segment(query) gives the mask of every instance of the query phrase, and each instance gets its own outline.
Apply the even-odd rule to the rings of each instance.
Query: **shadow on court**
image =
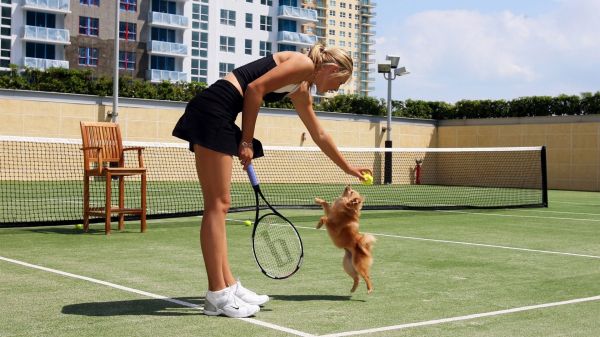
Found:
[[[101,302],[94,302],[73,304],[64,306],[61,311],[63,314],[87,316],[114,316],[137,315],[170,316],[197,315],[202,314],[202,310],[198,308],[190,308],[163,300],[157,299],[141,299],[139,300]],[[193,298],[174,298],[178,300],[194,304],[202,307],[204,303],[204,297],[195,297]]]
[[[352,296],[325,295],[270,295],[268,296],[275,300],[290,301],[348,301],[352,301],[365,302],[364,300],[352,299]]]

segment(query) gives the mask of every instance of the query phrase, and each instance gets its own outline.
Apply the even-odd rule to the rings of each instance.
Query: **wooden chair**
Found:
[[[141,232],[146,232],[146,169],[143,162],[142,147],[131,147],[123,148],[119,125],[115,123],[93,122],[80,122],[83,143],[84,165],[84,218],[83,223],[85,232],[89,231],[89,215],[99,215],[105,217],[105,234],[111,234],[111,216],[116,213],[119,217],[119,230],[124,230],[124,214],[139,214],[141,221]],[[125,208],[125,201],[124,176],[141,175],[141,203],[140,208]],[[94,177],[104,177],[106,183],[105,188],[105,207],[90,208],[89,178]],[[125,161],[124,152],[133,150],[137,151],[139,167],[131,168],[124,167]],[[111,205],[111,182],[117,176],[119,184],[119,202],[118,206]]]

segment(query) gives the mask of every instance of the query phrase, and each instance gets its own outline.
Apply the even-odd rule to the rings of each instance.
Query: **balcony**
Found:
[[[369,0],[362,0],[360,3],[361,6],[366,7],[375,7],[377,5],[376,2]]]
[[[42,12],[62,14],[67,14],[71,13],[70,8],[70,0],[22,0],[22,8],[26,10],[42,11]]]
[[[163,70],[155,69],[148,69],[146,72],[146,78],[152,82],[160,82],[164,81],[177,82],[184,82],[188,81],[187,77],[187,73],[176,71]]]
[[[148,42],[148,51],[150,54],[170,56],[180,57],[184,57],[188,55],[188,50],[187,45],[179,43],[166,42],[162,41],[153,40]]]
[[[278,18],[295,20],[305,22],[318,22],[317,15],[317,11],[313,10],[290,6],[283,5],[279,7]]]
[[[365,29],[361,30],[361,32],[362,35],[368,35],[366,36],[372,35],[376,35],[376,31],[369,29]]]
[[[54,44],[70,45],[70,35],[68,30],[64,29],[48,28],[44,27],[30,26],[25,26],[24,29],[23,40],[27,41]]]
[[[185,29],[189,27],[189,21],[188,17],[180,15],[158,12],[151,11],[149,17],[149,24],[153,26],[160,27],[180,29]]]
[[[23,65],[24,67],[33,68],[41,70],[46,70],[50,68],[62,68],[69,69],[69,62],[64,60],[45,59],[29,57],[25,57]]]
[[[314,45],[317,41],[317,35],[310,35],[293,32],[287,31],[279,31],[278,34],[277,42],[282,43],[294,45],[302,47],[309,47]]]

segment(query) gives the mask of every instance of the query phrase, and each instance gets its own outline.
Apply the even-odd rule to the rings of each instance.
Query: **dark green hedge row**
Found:
[[[600,114],[600,91],[595,93],[583,93],[579,95],[541,96],[523,97],[510,100],[462,100],[452,104],[443,102],[416,100],[392,101],[392,115],[401,117],[435,119],[490,118],[537,116]],[[104,96],[112,96],[112,78],[95,76],[91,70],[85,70],[54,68],[44,71],[29,68],[19,72],[17,66],[11,65],[11,71],[0,72],[0,88],[84,94]],[[124,77],[119,82],[119,96],[137,98],[179,101],[187,101],[206,88],[206,83],[151,83],[143,80]],[[338,95],[314,105],[316,110],[379,116],[386,115],[387,108],[385,100],[355,95]],[[292,109],[293,105],[288,98],[280,102],[266,104],[267,107]]]
[[[0,73],[0,88],[55,92],[107,96],[112,96],[113,90],[112,77],[95,76],[91,70],[86,70],[55,68],[51,68],[46,71],[28,68],[21,72],[15,67],[11,67],[10,71]],[[190,82],[172,84],[168,82],[154,83],[129,77],[121,77],[119,84],[119,97],[123,97],[177,101],[189,101],[206,87],[205,83]]]

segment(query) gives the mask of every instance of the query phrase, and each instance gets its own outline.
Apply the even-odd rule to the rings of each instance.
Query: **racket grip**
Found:
[[[247,168],[247,173],[252,186],[258,186],[259,184],[259,182],[252,164],[249,164]]]

